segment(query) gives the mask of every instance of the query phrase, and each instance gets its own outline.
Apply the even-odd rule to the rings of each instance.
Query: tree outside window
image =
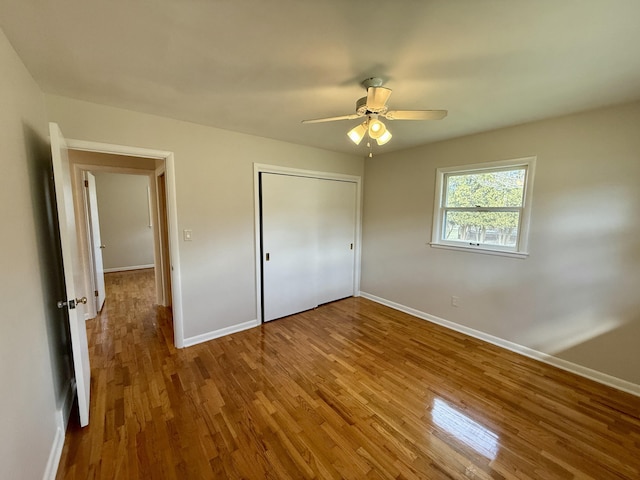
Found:
[[[519,209],[522,207],[524,190],[525,168],[475,174],[447,175],[445,228],[442,238],[486,244],[485,243],[507,246],[515,246],[516,242],[520,217]],[[513,211],[502,211],[506,207],[518,207]],[[450,210],[450,208],[460,208],[464,210]]]
[[[526,242],[521,240],[528,224],[533,166],[535,158],[470,166],[438,169],[437,205],[434,220],[433,246],[449,245],[457,247],[476,248],[523,253]]]

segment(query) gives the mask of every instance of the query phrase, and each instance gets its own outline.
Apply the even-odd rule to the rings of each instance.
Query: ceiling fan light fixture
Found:
[[[389,131],[385,129],[385,131],[379,138],[375,138],[378,145],[383,145],[387,143],[392,137],[392,135]]]
[[[358,125],[351,130],[347,133],[348,137],[358,146],[362,140],[367,132],[367,123],[366,121]]]
[[[375,140],[379,146],[384,145],[390,141],[392,137],[386,126],[379,118],[390,120],[439,120],[447,116],[447,110],[389,110],[387,102],[392,92],[390,88],[382,87],[383,79],[376,77],[371,77],[363,80],[362,85],[367,91],[367,95],[358,99],[356,103],[356,112],[351,114],[305,120],[301,123],[318,123],[357,119],[364,119],[364,122],[348,131],[347,135],[354,144],[359,145],[365,136],[369,136],[366,147],[370,148],[371,140]]]
[[[385,125],[379,120],[378,120],[377,116],[372,116],[369,122],[368,131],[370,137],[377,140],[379,138],[384,135],[387,130]]]

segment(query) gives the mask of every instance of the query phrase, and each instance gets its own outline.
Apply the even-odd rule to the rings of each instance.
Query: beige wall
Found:
[[[640,104],[637,103],[470,136],[368,159],[366,164],[363,245],[362,291],[596,370],[640,385],[640,219]],[[432,248],[426,244],[431,237],[436,167],[449,166],[516,158],[537,155],[530,241],[530,257],[525,260]],[[460,296],[460,307],[451,307],[452,295]]]
[[[182,280],[184,329],[186,339],[256,319],[253,166],[253,162],[358,175],[363,173],[363,161],[360,157],[331,152],[140,113],[54,96],[46,96],[49,120],[59,123],[64,134],[69,138],[171,151],[175,153],[175,168],[178,214],[180,265]],[[182,240],[182,229],[193,229],[193,240],[187,243]]]
[[[149,185],[149,175],[122,174],[99,172],[94,172],[96,180],[96,188],[98,201],[100,229],[102,243],[106,246],[103,250],[103,265],[105,269],[115,269],[149,265],[154,264],[153,230],[150,225],[148,189]]]
[[[0,404],[0,479],[33,479],[42,478],[54,441],[71,376],[68,348],[67,320],[64,311],[56,309],[56,301],[63,298],[59,240],[51,203],[53,192],[51,177],[51,165],[44,100],[41,92],[9,44],[4,34],[0,32],[0,156],[3,171],[0,177],[0,221],[2,225],[2,247],[0,251],[0,303],[2,307],[2,333],[0,337],[0,383],[2,387]]]

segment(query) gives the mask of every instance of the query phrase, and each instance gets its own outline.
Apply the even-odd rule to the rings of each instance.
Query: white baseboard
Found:
[[[138,265],[122,267],[109,268],[105,268],[103,273],[108,273],[126,271],[154,268],[156,266],[153,264],[149,264],[147,265]]]
[[[72,407],[76,392],[75,380],[71,380],[68,386],[62,406],[58,411],[56,420],[57,426],[56,432],[44,473],[43,480],[55,480],[64,445],[65,435]]]
[[[640,385],[568,361],[492,335],[420,311],[365,292],[359,292],[360,296],[389,307],[467,335],[525,356],[545,363],[600,383],[640,397]]]
[[[261,325],[257,319],[245,322],[202,334],[184,339],[183,347],[188,347],[227,335],[249,329]]]
[[[65,432],[58,426],[56,433],[47,463],[43,477],[43,480],[55,480],[57,473],[59,463],[61,458],[65,437]]]

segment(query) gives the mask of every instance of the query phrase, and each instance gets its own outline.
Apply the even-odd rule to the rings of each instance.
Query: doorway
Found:
[[[84,207],[84,211],[77,210],[77,230],[86,236],[80,244],[86,246],[87,280],[87,291],[94,293],[97,298],[104,296],[103,279],[99,278],[99,272],[103,272],[155,268],[155,289],[156,303],[164,306],[165,293],[160,262],[163,246],[160,241],[158,198],[157,194],[155,160],[149,159],[139,160],[135,157],[69,150],[69,159],[72,170],[74,193],[78,200],[75,204]],[[102,231],[98,233],[94,227],[99,216],[98,209],[104,214],[100,224]],[[100,184],[100,200],[91,201],[92,196],[97,197],[96,184]],[[87,313],[92,319],[98,313],[98,309],[90,309]],[[104,267],[98,261],[102,255],[105,262]],[[164,162],[160,161],[159,169],[164,170]],[[102,239],[99,243],[96,239],[96,232]]]
[[[91,240],[90,217],[84,197],[84,181],[88,171],[95,174],[112,173],[148,177],[148,209],[149,227],[153,232],[153,262],[155,282],[155,297],[158,305],[170,307],[172,311],[174,345],[178,348],[183,348],[184,344],[180,294],[181,296],[177,246],[177,226],[175,196],[175,186],[173,182],[173,153],[137,148],[72,140],[68,140],[69,154],[73,179],[74,199],[77,216],[76,221],[85,274],[86,291],[100,294],[95,273],[97,269],[94,260],[95,256],[93,251],[96,247]],[[93,318],[98,314],[98,308],[92,308],[87,313],[87,318]]]
[[[173,322],[171,327],[174,344],[178,349],[184,346],[179,262],[177,246],[177,224],[174,165],[173,153],[139,148],[66,139],[57,123],[49,122],[51,146],[53,179],[55,184],[56,202],[65,285],[65,297],[58,300],[57,307],[68,311],[68,316],[76,382],[74,386],[78,403],[80,425],[85,426],[89,424],[90,394],[90,367],[86,320],[92,309],[97,311],[99,302],[89,302],[87,297],[93,284],[89,267],[90,261],[86,205],[83,201],[83,171],[80,165],[72,166],[69,157],[72,151],[91,152],[95,154],[107,154],[103,160],[110,161],[117,155],[151,161],[159,175],[165,171],[166,201],[166,221],[169,226],[169,256],[171,268]],[[139,163],[127,158],[125,168],[140,167]],[[88,162],[88,168],[106,167]]]

